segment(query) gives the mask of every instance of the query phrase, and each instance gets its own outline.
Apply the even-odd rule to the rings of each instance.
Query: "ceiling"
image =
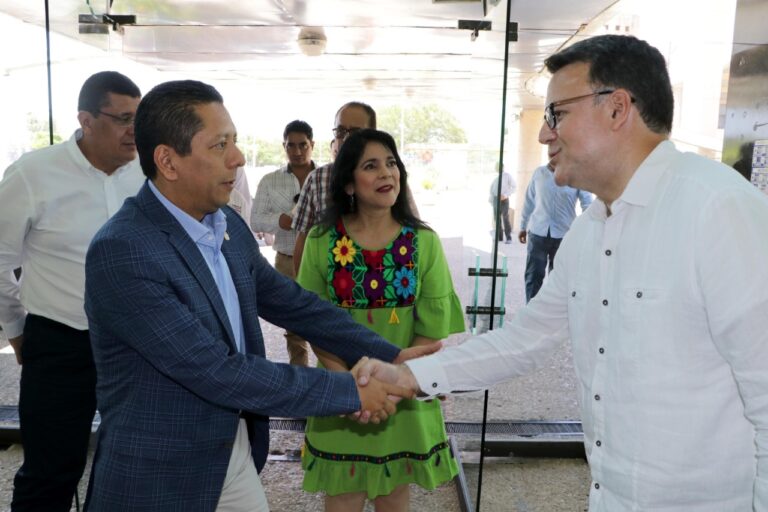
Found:
[[[330,95],[357,97],[362,89],[367,96],[408,97],[414,99],[463,100],[480,97],[501,98],[504,56],[506,0],[435,1],[431,0],[171,0],[112,0],[91,0],[90,7],[85,0],[51,0],[49,5],[53,31],[100,48],[119,48],[125,57],[165,72],[190,75],[203,80],[244,80],[260,90],[302,94],[322,90]],[[511,0],[510,20],[518,23],[518,40],[510,45],[508,69],[508,104],[514,107],[541,106],[541,100],[527,92],[524,83],[541,70],[543,59],[580,32],[617,0]],[[137,23],[105,34],[80,34],[77,15],[91,13],[91,7],[96,14],[135,14]],[[0,0],[0,12],[40,27],[45,23],[42,3],[25,0]],[[304,26],[324,33],[327,43],[323,54],[315,57],[303,55],[296,40]],[[480,32],[473,42],[470,30],[457,29],[459,19],[491,21],[492,30]]]

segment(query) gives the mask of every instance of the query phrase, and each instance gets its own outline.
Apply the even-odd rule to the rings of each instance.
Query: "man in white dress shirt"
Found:
[[[590,209],[576,220],[560,246],[557,265],[537,296],[500,330],[496,330],[431,356],[397,367],[374,362],[364,370],[391,381],[398,380],[429,395],[482,388],[540,367],[559,344],[571,340],[578,382],[585,443],[591,471],[589,503],[591,512],[653,511],[678,512],[768,511],[768,254],[768,199],[725,165],[694,154],[679,152],[668,139],[673,119],[673,95],[663,56],[653,47],[632,37],[608,35],[583,40],[548,58],[545,64],[552,74],[540,141],[547,145],[557,184],[594,192],[597,198]]]
[[[288,161],[286,165],[264,176],[258,186],[250,221],[251,227],[254,231],[274,234],[273,247],[276,251],[274,265],[276,270],[291,279],[295,279],[293,256],[296,240],[296,232],[291,226],[300,193],[307,177],[315,168],[312,156],[314,145],[312,127],[304,121],[294,120],[286,125],[283,135],[283,145]],[[308,366],[308,343],[296,334],[286,331],[285,335],[290,364]]]
[[[80,92],[78,104],[80,129],[66,142],[27,153],[8,168],[0,185],[0,322],[21,366],[19,412],[25,461],[14,478],[13,511],[69,511],[76,488],[86,464],[88,443],[95,409],[95,371],[84,308],[84,265],[86,251],[94,234],[122,205],[124,200],[138,191],[144,179],[136,158],[133,123],[141,92],[130,79],[117,72],[99,72],[86,80]],[[22,279],[18,282],[12,272],[17,268],[22,268]]]

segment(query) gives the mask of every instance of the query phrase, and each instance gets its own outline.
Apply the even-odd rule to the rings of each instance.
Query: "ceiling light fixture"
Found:
[[[317,56],[322,55],[325,51],[327,40],[322,27],[303,27],[300,32],[297,41],[300,50],[304,55],[311,56]]]

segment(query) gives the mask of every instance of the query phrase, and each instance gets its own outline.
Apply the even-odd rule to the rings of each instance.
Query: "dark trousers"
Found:
[[[530,301],[538,292],[542,285],[547,269],[551,272],[553,266],[556,253],[560,245],[562,239],[549,236],[543,237],[527,232],[527,256],[525,274],[525,280],[526,302]]]
[[[499,202],[499,214],[501,218],[503,227],[503,233],[505,237],[505,240],[511,240],[511,234],[512,228],[509,216],[509,198],[508,198]],[[498,240],[502,241],[503,239],[500,231]]]
[[[19,413],[24,460],[15,477],[11,511],[16,512],[24,511],[69,512],[74,494],[85,467],[92,422],[96,407],[95,391],[96,375],[88,332],[78,330],[40,316],[28,315],[25,323],[19,403]]]

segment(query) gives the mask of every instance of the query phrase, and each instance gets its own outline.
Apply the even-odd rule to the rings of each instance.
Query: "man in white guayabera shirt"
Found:
[[[93,75],[83,83],[78,102],[80,127],[68,141],[25,154],[8,168],[0,186],[0,322],[21,366],[19,413],[25,461],[15,476],[12,510],[68,511],[86,463],[88,443],[96,405],[95,388],[96,377],[84,307],[84,268],[86,251],[95,233],[122,205],[125,199],[136,194],[144,180],[136,156],[133,123],[141,92],[130,79],[117,72],[105,71]],[[13,270],[21,267],[23,277],[19,283],[13,274]]]
[[[594,192],[598,199],[564,237],[555,269],[537,296],[502,328],[471,339],[458,347],[397,367],[374,362],[364,370],[382,378],[403,383],[428,395],[482,388],[540,367],[555,348],[570,338],[573,350],[587,453],[591,471],[589,506],[591,512],[653,511],[678,512],[768,511],[768,272],[768,198],[726,166],[697,155],[679,152],[668,139],[673,117],[673,96],[664,60],[658,50],[632,37],[607,35],[583,40],[548,58],[545,65],[552,74],[539,141],[547,145],[557,184]]]

